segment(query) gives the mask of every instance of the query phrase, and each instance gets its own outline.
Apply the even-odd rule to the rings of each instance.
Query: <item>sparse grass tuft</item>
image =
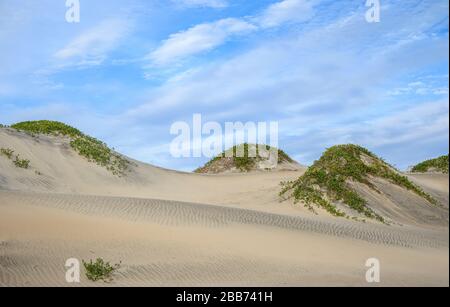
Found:
[[[22,159],[21,160],[19,155],[15,155],[14,157],[14,150],[13,150],[9,148],[0,148],[0,155],[2,155],[4,156],[13,162],[15,166],[21,168],[28,169],[30,165],[30,160]]]
[[[8,158],[8,159],[12,159],[12,158],[14,151],[12,149],[6,148],[1,148],[0,150],[0,154]]]
[[[348,207],[369,218],[384,222],[384,218],[376,213],[368,207],[366,202],[355,190],[350,187],[349,183],[350,181],[362,183],[375,190],[375,186],[369,181],[369,176],[384,178],[390,182],[414,192],[428,201],[432,204],[437,205],[437,201],[412,182],[406,177],[401,175],[392,167],[366,149],[360,146],[351,144],[334,146],[326,150],[322,157],[309,168],[304,175],[294,181],[282,183],[282,189],[279,196],[286,198],[293,198],[296,202],[303,201],[306,207],[313,211],[313,205],[323,208],[333,215],[337,216],[346,217],[345,213],[337,209],[333,202],[341,202],[347,205]]]
[[[430,171],[430,170],[440,172],[447,174],[449,173],[449,155],[445,155],[437,158],[424,161],[414,166],[411,170],[413,172],[417,172],[424,173]]]
[[[121,263],[113,265],[112,266],[109,262],[105,262],[102,258],[97,258],[95,262],[91,261],[87,262],[83,260],[83,265],[86,271],[86,277],[90,280],[94,282],[101,280],[105,282],[111,282],[113,279],[112,275],[116,270],[120,268]]]
[[[65,136],[71,139],[70,143],[71,147],[81,155],[90,161],[95,163],[107,169],[117,176],[123,176],[128,169],[130,162],[112,150],[104,143],[92,137],[86,135],[77,129],[60,122],[44,120],[39,121],[31,121],[14,124],[11,127],[18,130],[26,132],[32,135],[41,134],[60,136]]]

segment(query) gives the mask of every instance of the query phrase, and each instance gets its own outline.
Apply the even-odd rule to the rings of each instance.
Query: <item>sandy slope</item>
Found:
[[[417,184],[421,186],[424,190],[432,195],[442,203],[448,210],[449,198],[449,174],[431,173],[422,173],[424,174],[416,173],[410,173],[406,175],[413,181]]]
[[[423,230],[411,227],[400,229],[384,226],[357,224],[340,220],[322,220],[272,214],[251,210],[167,201],[109,197],[57,195],[16,192],[0,192],[0,267],[0,285],[65,285],[63,264],[67,258],[89,259],[99,257],[123,262],[122,268],[116,276],[115,285],[307,285],[365,285],[365,259],[375,257],[381,260],[383,285],[448,285],[448,235],[444,232]],[[91,285],[88,281],[83,281],[83,285]]]
[[[448,207],[443,209],[430,208],[414,199],[405,199],[402,190],[395,193],[403,202],[396,202],[394,208],[386,203],[387,214],[402,225],[385,226],[372,223],[367,224],[331,218],[324,214],[316,216],[304,209],[289,202],[278,203],[279,181],[297,178],[305,170],[264,173],[213,175],[199,175],[174,172],[137,162],[128,176],[124,178],[114,177],[104,169],[86,161],[71,150],[66,140],[42,136],[35,138],[5,129],[0,129],[0,147],[12,148],[23,157],[31,160],[32,169],[27,170],[17,169],[5,157],[0,157],[0,286],[29,285],[66,285],[64,263],[67,258],[91,259],[101,257],[114,262],[123,261],[122,269],[115,276],[114,285],[368,285],[365,281],[365,260],[374,256],[381,261],[382,285],[448,285]],[[448,202],[448,177],[428,177],[415,175],[414,179],[431,193]],[[82,285],[94,285],[84,279]]]
[[[32,168],[26,171],[17,168],[7,159],[0,157],[0,188],[11,190],[113,196],[123,196],[164,199],[214,204],[260,208],[264,210],[276,210],[280,208],[277,195],[280,181],[296,179],[305,170],[262,173],[211,175],[204,175],[178,172],[164,169],[136,161],[130,173],[124,178],[113,176],[105,169],[87,161],[71,150],[68,140],[53,137],[41,136],[37,139],[15,131],[0,128],[0,147],[11,148],[22,157],[30,160]],[[39,171],[42,175],[37,175],[34,171]]]

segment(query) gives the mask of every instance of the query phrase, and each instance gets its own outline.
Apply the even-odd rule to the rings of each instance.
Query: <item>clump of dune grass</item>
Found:
[[[101,280],[105,282],[111,282],[113,279],[113,273],[120,268],[121,263],[112,265],[108,262],[105,261],[101,258],[97,258],[95,261],[91,260],[87,262],[83,260],[82,262],[86,272],[86,277],[91,281],[95,282]]]
[[[13,161],[14,165],[17,167],[25,169],[28,169],[30,165],[30,160],[24,159],[20,159],[20,158],[17,154],[15,158]]]

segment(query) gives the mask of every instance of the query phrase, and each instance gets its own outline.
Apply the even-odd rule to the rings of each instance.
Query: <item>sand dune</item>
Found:
[[[63,264],[67,258],[90,259],[99,256],[116,261],[123,261],[123,267],[116,277],[114,285],[239,285],[243,284],[262,285],[309,285],[313,284],[344,285],[364,285],[365,258],[378,257],[386,266],[383,285],[445,285],[448,281],[448,233],[441,231],[425,231],[413,227],[397,228],[385,226],[357,224],[342,220],[319,220],[233,208],[168,201],[92,196],[58,195],[12,192],[0,192],[1,228],[0,285],[65,285]],[[84,280],[84,285],[92,285]]]
[[[369,196],[375,206],[394,222],[389,226],[370,221],[365,223],[333,218],[321,210],[317,216],[300,205],[287,201],[280,204],[278,196],[280,181],[296,179],[305,172],[304,167],[291,171],[259,172],[240,174],[203,175],[177,172],[134,161],[126,177],[114,176],[104,168],[87,161],[72,150],[67,139],[49,136],[34,137],[9,129],[0,128],[0,147],[10,148],[31,162],[31,169],[18,169],[7,159],[0,157],[0,286],[44,286],[51,285],[70,286],[65,281],[65,260],[72,257],[87,260],[102,257],[113,262],[122,261],[122,267],[115,275],[113,285],[136,286],[212,285],[368,285],[365,280],[365,260],[374,257],[381,261],[382,285],[435,285],[448,286],[448,176],[414,174],[409,177],[443,203],[443,208],[433,207],[379,181],[383,194]],[[83,278],[81,286],[102,286],[106,284],[90,282]]]
[[[442,203],[448,210],[449,198],[449,175],[440,173],[410,173],[406,175],[417,184],[421,186],[424,190],[440,201],[441,205]]]

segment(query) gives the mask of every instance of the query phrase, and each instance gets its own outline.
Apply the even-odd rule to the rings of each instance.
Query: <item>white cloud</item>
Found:
[[[328,145],[351,142],[375,146],[391,146],[391,142],[397,143],[407,140],[413,143],[430,138],[433,134],[440,135],[448,128],[444,119],[448,112],[437,107],[421,121],[420,114],[426,114],[426,107],[408,112],[406,117],[399,118],[404,109],[412,107],[402,99],[396,100],[386,94],[398,85],[400,79],[413,86],[421,85],[410,78],[411,72],[417,71],[434,64],[446,55],[446,38],[427,40],[410,40],[389,49],[380,55],[379,50],[390,46],[402,36],[404,27],[413,32],[423,32],[427,25],[410,22],[410,16],[396,14],[398,29],[389,24],[381,24],[376,36],[389,34],[392,39],[379,41],[366,34],[371,28],[357,12],[314,30],[261,42],[255,48],[220,62],[209,63],[175,76],[163,85],[149,93],[147,102],[129,110],[125,116],[133,121],[166,118],[177,118],[183,114],[200,112],[215,120],[279,120],[283,135],[295,139],[295,150],[302,152],[311,152],[310,157],[314,157]],[[393,109],[398,111],[394,119],[382,118],[382,114],[393,114]],[[429,57],[419,59],[416,55],[416,49]],[[377,121],[365,122],[366,118],[377,118]],[[386,87],[386,79],[395,80]],[[414,123],[407,122],[414,115]],[[394,129],[403,126],[399,132]],[[309,148],[317,142],[317,147]]]
[[[152,52],[149,57],[152,60],[153,64],[164,65],[172,63],[177,60],[203,52],[211,50],[223,44],[232,36],[246,34],[266,28],[276,27],[286,23],[302,22],[310,19],[313,15],[313,6],[311,1],[299,0],[283,0],[268,7],[258,16],[250,16],[246,18],[228,18],[209,23],[199,24],[187,30],[170,35],[168,39],[163,42],[161,46]],[[200,0],[183,0],[180,2],[201,5],[199,4],[219,5],[222,1]]]
[[[76,37],[63,48],[59,50],[54,54],[54,58],[61,61],[77,61],[77,64],[86,65],[98,65],[103,61],[107,53],[117,46],[121,39],[125,36],[129,29],[129,25],[127,22],[117,19],[108,19],[110,20],[105,20],[96,26],[88,30]]]
[[[186,7],[204,7],[219,8],[223,8],[228,6],[228,1],[226,0],[173,0],[171,1],[175,3]]]
[[[448,117],[449,113],[448,97],[445,99],[437,101],[425,102],[391,114],[385,115],[379,118],[369,121],[358,127],[359,134],[364,135],[364,137],[361,137],[364,143],[372,147],[378,147],[388,145],[399,145],[405,142],[417,142],[422,139],[431,139],[437,136],[443,136],[448,135],[448,129],[449,121]]]
[[[258,22],[262,28],[276,27],[282,24],[286,23],[301,22],[305,21],[309,19],[313,16],[313,9],[311,1],[301,0],[286,0],[270,5],[258,18]]]
[[[252,31],[257,28],[253,25],[243,20],[232,18],[227,18],[211,23],[206,23],[197,25],[187,30],[172,35],[158,48],[150,54],[151,60],[156,64],[166,64],[179,59],[206,51],[210,50],[222,44],[235,35],[241,35]]]
[[[441,80],[437,79],[438,75],[434,78],[424,78],[420,81],[409,82],[406,86],[396,88],[389,92],[388,94],[392,96],[411,95],[448,95],[449,93],[448,85],[444,85],[448,82],[448,76],[441,78]]]

